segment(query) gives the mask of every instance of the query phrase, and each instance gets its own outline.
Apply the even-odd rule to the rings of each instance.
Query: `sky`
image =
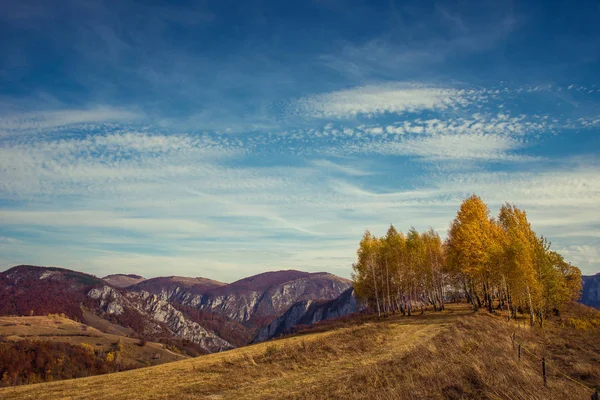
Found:
[[[326,271],[349,278],[359,242],[365,229],[382,236],[392,223],[401,231],[435,229],[443,238],[463,199],[475,192],[488,204],[493,216],[506,201],[526,210],[534,231],[547,237],[555,250],[587,274],[600,273],[600,3],[596,1],[362,1],[354,0],[254,1],[118,1],[80,0],[0,1],[0,270],[19,264],[62,266],[95,274],[134,273],[147,277],[172,275],[201,276],[228,282],[268,270],[297,269],[311,272]]]

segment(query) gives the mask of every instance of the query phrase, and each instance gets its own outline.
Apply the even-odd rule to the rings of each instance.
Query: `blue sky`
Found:
[[[0,1],[0,269],[23,263],[69,267],[100,275],[121,272],[147,276],[172,275],[202,276],[229,281],[267,270],[288,269],[331,272],[348,278],[363,229],[382,235],[391,222],[400,230],[434,228],[444,237],[462,199],[474,192],[481,196],[495,214],[503,202],[512,202],[526,210],[534,229],[550,239],[555,249],[588,274],[600,271],[600,7],[596,1],[558,2],[301,1],[133,2],[132,1]]]

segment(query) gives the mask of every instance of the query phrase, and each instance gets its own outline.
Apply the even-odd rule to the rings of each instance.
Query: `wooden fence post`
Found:
[[[544,382],[544,386],[547,386],[547,377],[546,366],[546,362],[545,358],[546,357],[542,358],[542,369]]]
[[[513,348],[514,351],[515,347],[515,334],[514,332],[512,336],[511,336]]]

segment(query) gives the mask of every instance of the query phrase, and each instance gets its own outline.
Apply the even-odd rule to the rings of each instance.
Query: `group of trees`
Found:
[[[486,306],[491,312],[495,304],[507,310],[509,318],[515,315],[517,309],[529,313],[531,325],[536,321],[541,325],[550,312],[558,313],[565,304],[579,297],[582,282],[580,269],[566,262],[561,255],[550,249],[550,244],[545,237],[537,235],[532,229],[525,211],[509,204],[502,205],[497,218],[490,218],[489,210],[479,197],[474,195],[463,202],[456,218],[451,225],[446,243],[447,265],[449,272],[457,275],[468,299],[475,308]]]
[[[432,230],[421,233],[412,228],[406,235],[397,231],[394,226],[390,226],[385,237],[378,238],[367,231],[361,240],[358,252],[358,262],[353,265],[354,272],[353,277],[355,290],[358,296],[369,303],[379,315],[397,311],[411,315],[415,306],[432,305],[435,310],[444,310],[445,292],[448,278],[445,268],[443,245],[439,235]]]
[[[578,299],[581,288],[581,274],[578,268],[566,262],[561,255],[550,249],[550,243],[542,236],[538,236],[532,229],[523,210],[509,204],[502,205],[497,218],[491,217],[487,205],[478,197],[474,195],[463,201],[456,217],[451,224],[446,240],[442,242],[438,234],[432,230],[420,234],[412,227],[405,236],[391,225],[386,235],[379,238],[366,231],[360,243],[357,262],[353,266],[354,271],[353,278],[357,295],[369,304],[379,314],[398,311],[410,315],[414,308],[430,305],[436,310],[442,310],[450,292],[460,291],[466,300],[476,309],[486,307],[491,313],[496,309],[506,309],[509,318],[515,317],[517,311],[528,313],[532,326],[536,321],[541,325],[551,312],[558,313],[567,302]]]
[[[103,356],[97,353],[92,346],[86,345],[79,346],[60,342],[33,340],[23,340],[15,342],[0,342],[0,387],[44,382],[82,377],[132,369],[133,365],[124,365],[116,360],[114,351]]]

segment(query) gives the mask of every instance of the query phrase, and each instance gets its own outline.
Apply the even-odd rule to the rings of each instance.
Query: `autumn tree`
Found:
[[[558,315],[566,303],[578,300],[582,287],[581,271],[578,268],[564,261],[563,257],[557,252],[550,250],[550,244],[544,237],[537,239],[536,256],[537,277],[541,284],[541,292],[536,305],[536,314],[540,324],[543,325],[544,319],[552,312]]]
[[[445,259],[441,240],[438,233],[431,229],[421,235],[422,246],[424,251],[423,258],[423,264],[420,270],[423,282],[423,287],[428,301],[434,308],[434,310],[444,310],[445,288],[447,283],[445,267]]]
[[[498,220],[504,232],[504,241],[503,246],[505,267],[504,271],[506,279],[511,288],[511,304],[514,300],[521,305],[525,304],[529,312],[531,325],[533,325],[535,316],[534,307],[541,293],[540,281],[535,269],[536,263],[536,244],[537,239],[529,224],[525,212],[510,204],[506,204],[501,207]]]
[[[381,279],[381,273],[378,262],[379,255],[380,241],[367,230],[364,234],[357,251],[358,261],[353,266],[354,274],[353,272],[354,288],[358,296],[366,300],[370,304],[375,305],[378,316],[381,316],[381,284],[377,282]]]
[[[476,195],[472,195],[461,204],[457,216],[451,224],[446,242],[447,261],[450,269],[461,276],[466,297],[473,305],[476,310],[482,306],[482,296],[491,311],[491,290],[490,286],[491,270],[491,263],[489,250],[492,237],[492,223],[487,205]]]

